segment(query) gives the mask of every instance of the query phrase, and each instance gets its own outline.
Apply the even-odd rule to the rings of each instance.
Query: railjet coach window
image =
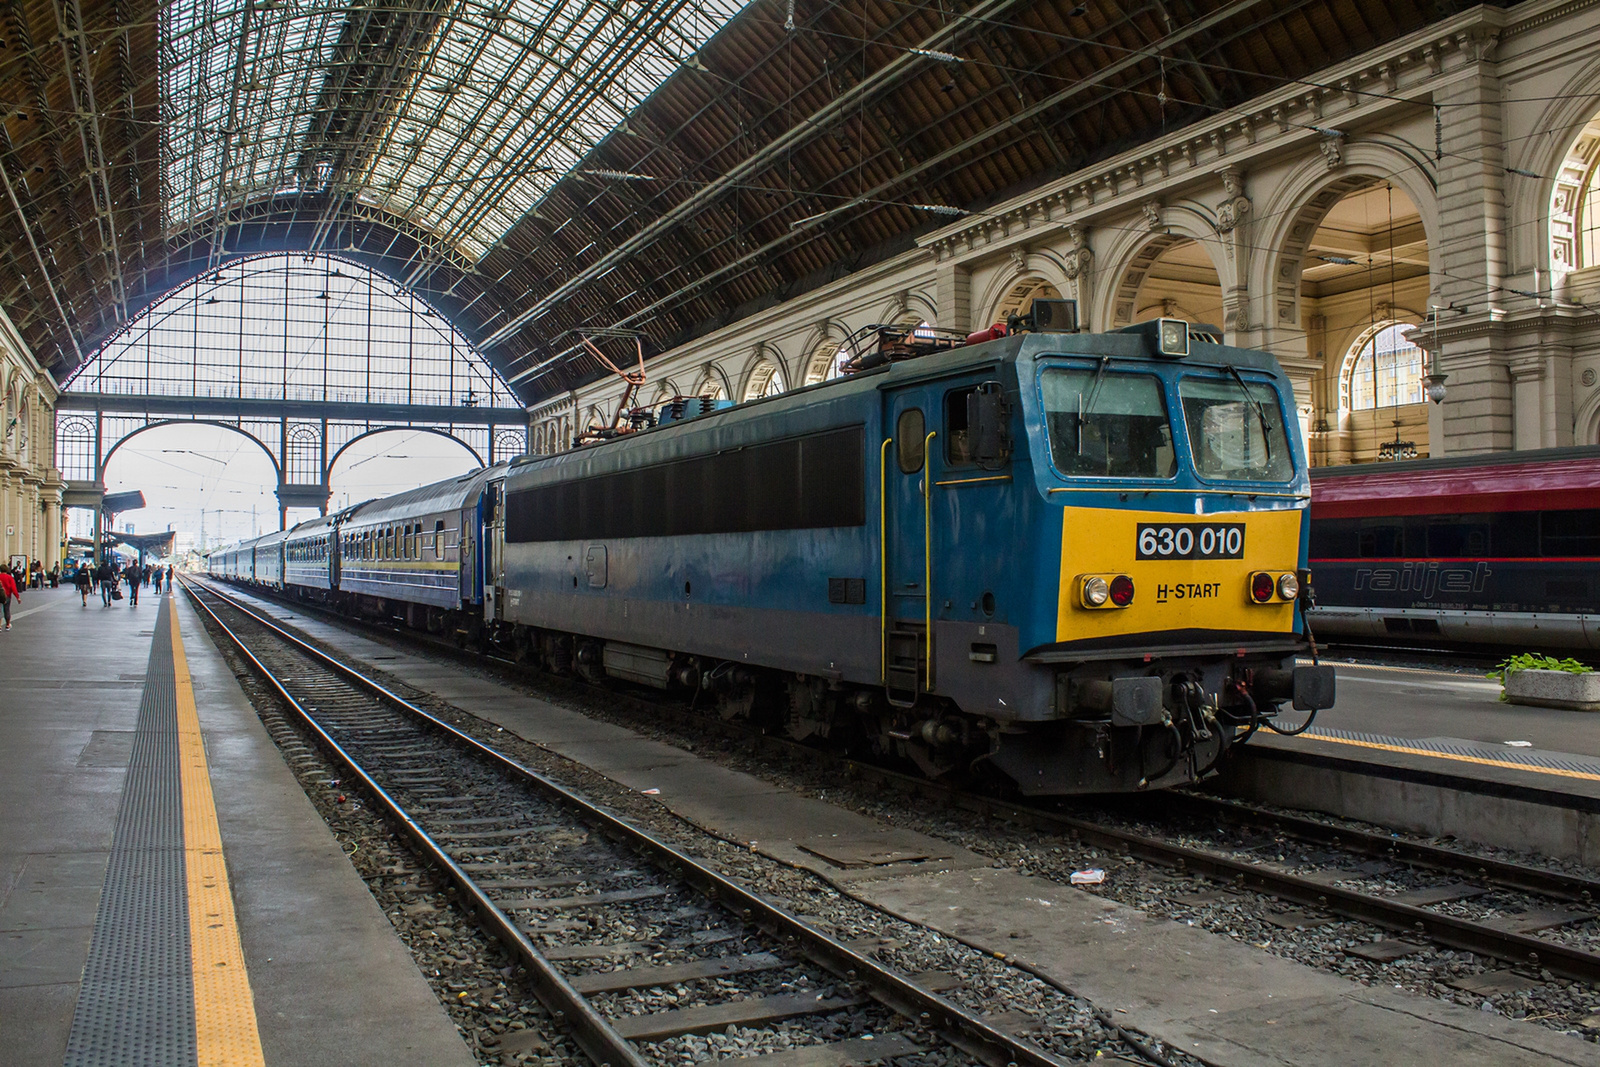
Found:
[[[1287,481],[1294,473],[1277,390],[1267,383],[1226,378],[1204,378],[1189,376],[1179,382],[1179,393],[1196,471],[1203,478],[1233,481]]]
[[[1153,375],[1113,373],[1097,368],[1047,368],[1041,375],[1042,400],[1054,466],[1064,475],[1139,478],[1167,478],[1176,474],[1176,457],[1171,426],[1161,380]]]

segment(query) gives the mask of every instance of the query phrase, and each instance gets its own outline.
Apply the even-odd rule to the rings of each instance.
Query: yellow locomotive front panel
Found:
[[[1178,630],[1266,636],[1292,634],[1303,509],[1195,514],[1176,512],[1067,506],[1063,513],[1061,574],[1056,642],[1067,644]]]

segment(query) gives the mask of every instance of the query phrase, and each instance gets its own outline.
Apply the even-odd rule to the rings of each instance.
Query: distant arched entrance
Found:
[[[338,255],[270,255],[241,260],[180,286],[134,321],[67,380],[57,411],[57,451],[79,497],[91,497],[103,484],[104,465],[121,440],[153,425],[176,420],[221,423],[255,440],[273,459],[280,475],[276,491],[280,524],[291,508],[327,509],[332,462],[351,442],[374,432],[402,426],[447,435],[487,463],[509,458],[527,451],[526,414],[506,382],[434,308],[388,279]]]

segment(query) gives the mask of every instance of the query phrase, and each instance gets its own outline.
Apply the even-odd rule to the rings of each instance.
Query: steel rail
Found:
[[[1582,903],[1600,902],[1600,880],[1487,857],[1476,856],[1439,846],[1393,838],[1373,831],[1331,825],[1306,817],[1264,810],[1253,805],[1202,794],[1184,794],[1185,806],[1205,808],[1208,813],[1237,824],[1265,826],[1301,841],[1360,852],[1373,857],[1470,876],[1504,888]]]
[[[369,791],[388,818],[397,823],[416,850],[444,871],[491,933],[506,946],[527,970],[536,997],[557,1021],[565,1025],[581,1049],[600,1067],[649,1067],[648,1062],[585,1000],[502,910],[495,905],[477,884],[320,724],[246,644],[185,581],[184,586],[192,601],[226,634],[249,663],[316,736],[337,762]],[[259,621],[263,621],[248,610],[233,604],[236,609]],[[303,651],[310,647],[289,637]]]
[[[503,772],[535,786],[605,832],[620,837],[660,867],[749,922],[754,923],[846,979],[863,982],[875,998],[893,1010],[941,1032],[953,1044],[992,1067],[1065,1067],[1062,1061],[999,1030],[954,1003],[919,986],[643,830],[467,734],[218,591],[207,590],[294,648],[352,682],[355,686],[432,727]],[[279,693],[375,794],[430,856],[436,858],[501,935],[503,926],[520,955],[534,959],[551,978],[550,993],[575,998],[568,1021],[579,1034],[575,1020],[592,1021],[623,1044],[630,1059],[610,1059],[590,1053],[601,1064],[641,1063],[626,1042],[575,991],[479,889],[320,726],[191,588],[186,578],[184,587]]]
[[[979,814],[1047,830],[1062,831],[1108,850],[1306,906],[1319,908],[1395,931],[1423,935],[1439,944],[1484,955],[1516,966],[1541,966],[1560,976],[1600,983],[1600,955],[1539,938],[1501,930],[1355,890],[1350,890],[1203,850],[1163,842],[1156,838],[1066,814],[963,792],[937,782],[848,759],[829,757],[826,762],[859,778],[891,786]],[[822,761],[822,755],[806,746],[763,735],[749,737],[740,736],[779,751]]]

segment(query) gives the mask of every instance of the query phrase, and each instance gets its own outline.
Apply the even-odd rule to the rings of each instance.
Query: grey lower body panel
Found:
[[[1465,610],[1319,606],[1308,615],[1311,627],[1320,640],[1330,637],[1400,639],[1430,639],[1475,644],[1517,644],[1541,647],[1600,649],[1600,614],[1512,612]]]

